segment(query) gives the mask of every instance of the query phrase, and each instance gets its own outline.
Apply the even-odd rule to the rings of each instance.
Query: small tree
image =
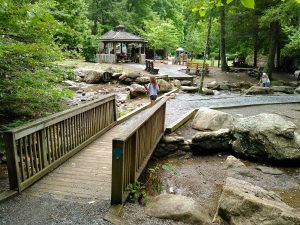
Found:
[[[200,16],[205,16],[206,13],[209,12],[211,13],[211,10],[216,7],[222,7],[225,5],[223,4],[228,4],[232,2],[234,0],[200,0],[196,6],[197,7],[194,7],[192,11],[194,12],[198,12]],[[202,93],[203,93],[202,87],[203,87],[204,74],[205,68],[204,70],[206,60],[206,56],[208,51],[209,43],[211,28],[211,15],[209,15],[207,37],[205,50],[204,54],[204,58],[202,71],[201,76],[199,91],[197,92]],[[250,8],[254,8],[254,0],[240,0],[242,4],[246,7]]]
[[[155,50],[156,49],[163,49],[165,53],[165,57],[169,52],[173,50],[179,46],[179,43],[183,34],[179,32],[175,26],[173,21],[171,20],[163,20],[157,19],[153,21],[146,21],[145,24],[145,31],[143,34],[148,41],[150,46]]]

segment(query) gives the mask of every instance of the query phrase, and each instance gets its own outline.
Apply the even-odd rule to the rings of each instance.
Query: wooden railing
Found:
[[[167,98],[164,98],[148,109],[147,116],[136,120],[133,124],[124,125],[124,131],[122,135],[113,139],[112,166],[112,181],[111,204],[121,204],[125,201],[129,194],[127,190],[128,185],[138,179],[141,173],[147,164],[154,150],[164,133],[165,114],[166,102]]]
[[[21,191],[36,181],[75,154],[97,138],[116,123],[116,118],[115,99],[114,95],[109,95],[97,100],[47,117],[17,128],[11,130],[5,133],[5,139],[10,187],[9,189]]]

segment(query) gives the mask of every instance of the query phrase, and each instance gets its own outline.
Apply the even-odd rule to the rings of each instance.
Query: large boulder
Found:
[[[259,115],[236,119],[232,129],[233,137],[232,147],[235,152],[248,157],[260,159],[268,159],[277,161],[288,160],[300,160],[300,135],[294,132],[297,127],[291,122],[284,120],[281,116],[274,114],[266,114],[264,113]]]
[[[253,86],[251,87],[245,91],[245,94],[250,95],[262,95],[273,94],[273,89],[272,89],[268,87]]]
[[[282,202],[279,196],[275,193],[253,185],[245,181],[228,177],[224,186],[223,191],[219,200],[219,204],[217,214],[223,222],[229,225],[292,225],[296,225],[300,224],[300,213],[298,210],[294,209]]]
[[[198,92],[199,88],[200,87],[194,86],[181,86],[180,89],[185,92],[193,93]]]
[[[273,90],[268,87],[255,86],[251,86],[251,87],[245,90],[244,91],[245,94],[248,95],[261,95],[270,94],[272,91]]]
[[[231,149],[230,140],[231,140],[230,135],[230,130],[228,129],[219,129],[221,130],[206,132],[199,132],[193,136],[192,141],[191,147],[193,154],[197,155],[202,154],[207,154],[226,151]]]
[[[189,143],[186,141],[184,141],[184,137],[175,135],[166,135],[162,138],[161,142],[158,145],[154,153],[154,156],[160,158],[168,158],[176,155],[181,156],[187,155],[186,151],[187,152],[189,152],[190,148]]]
[[[243,81],[241,82],[240,82],[236,85],[241,89],[248,89],[253,85],[249,82]]]
[[[273,93],[274,92],[280,92],[288,94],[293,94],[295,89],[295,88],[288,86],[272,86]]]
[[[179,79],[178,81],[177,79],[173,81],[174,86],[178,88],[182,87],[181,86],[181,83]]]
[[[209,217],[207,210],[191,198],[180,195],[165,194],[155,197],[145,208],[145,213],[150,216],[163,219],[170,219],[187,223],[203,225],[211,225],[211,220]]]
[[[181,83],[182,86],[191,86],[193,84],[192,81],[188,80],[182,80]]]
[[[299,94],[300,94],[300,87],[299,87],[295,89],[295,92]]]
[[[202,94],[205,95],[214,95],[214,91],[210,89],[206,88],[203,88],[202,90]]]
[[[213,131],[218,130],[224,128],[231,128],[232,124],[234,120],[234,117],[230,114],[215,110],[202,107],[204,108],[199,108],[199,109],[194,118],[192,122],[192,128],[202,131],[209,130]]]
[[[78,80],[85,82],[89,84],[95,84],[100,82],[102,77],[102,75],[104,71],[99,70],[87,69],[79,69],[74,71],[75,75],[80,79]]]
[[[220,84],[215,81],[211,81],[213,82],[207,83],[206,87],[207,85],[207,88],[214,90],[219,90],[220,86]]]
[[[163,92],[168,92],[172,90],[172,85],[163,79],[158,79],[157,82],[159,86],[160,90],[158,91]]]
[[[144,86],[137,84],[131,84],[131,86],[129,88],[130,92],[130,96],[131,98],[135,98],[139,96],[143,96],[146,95],[146,90]]]
[[[123,73],[119,78],[120,82],[123,83],[128,84],[134,82],[140,77],[141,77],[141,76],[140,72],[132,72],[130,73]]]
[[[150,82],[150,78],[146,76],[140,76],[142,77],[138,77],[135,81],[140,84],[144,85],[149,83]]]

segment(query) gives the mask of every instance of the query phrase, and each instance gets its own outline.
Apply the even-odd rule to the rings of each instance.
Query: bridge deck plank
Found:
[[[56,169],[36,183],[30,188],[27,193],[35,196],[40,195],[49,194],[54,197],[60,199],[62,198],[67,199],[73,197],[88,200],[110,200],[111,191],[112,143],[113,138],[125,132],[128,128],[137,124],[137,118],[142,118],[150,111],[147,109],[111,129],[84,149],[78,153]]]

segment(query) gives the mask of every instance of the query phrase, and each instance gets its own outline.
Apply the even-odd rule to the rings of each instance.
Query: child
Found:
[[[150,82],[146,87],[147,91],[149,94],[151,102],[151,104],[152,106],[157,98],[159,89],[159,85],[157,83],[155,76],[150,76]]]
[[[267,74],[265,73],[263,73],[262,77],[261,77],[259,82],[260,84],[260,86],[265,87],[270,87],[270,81]]]

